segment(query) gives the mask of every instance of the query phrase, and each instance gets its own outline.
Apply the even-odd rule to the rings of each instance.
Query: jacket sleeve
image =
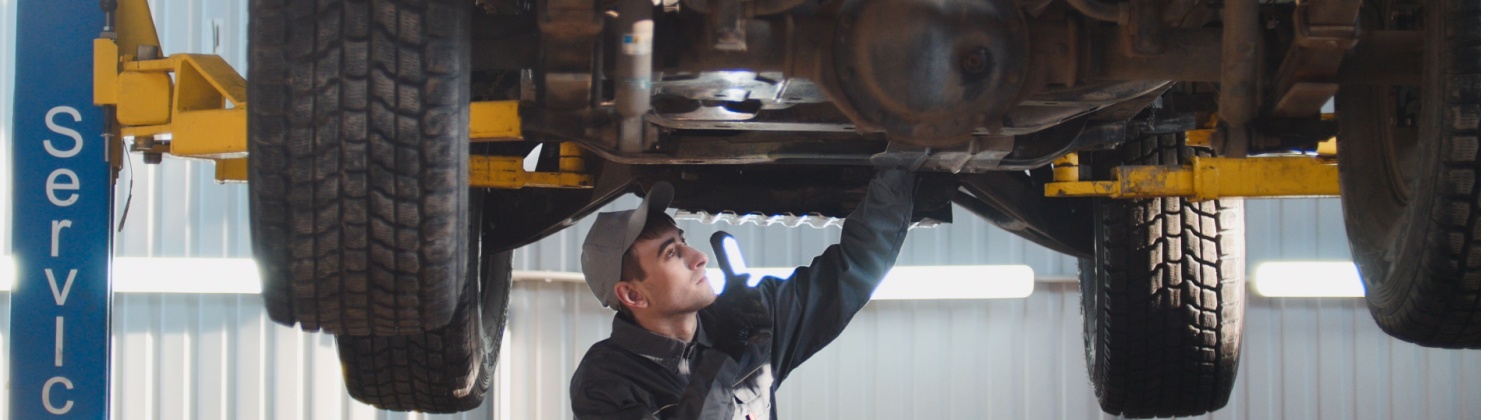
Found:
[[[913,173],[897,169],[884,169],[877,172],[864,199],[843,223],[840,242],[829,247],[807,266],[798,268],[787,280],[780,282],[767,279],[758,287],[769,304],[774,322],[771,360],[776,381],[781,381],[795,368],[838,336],[856,313],[870,300],[872,293],[894,264],[911,223],[915,177]]]
[[[584,420],[599,419],[657,419],[649,400],[631,385],[622,381],[579,381],[575,379],[572,384],[571,397],[571,405],[576,419]]]

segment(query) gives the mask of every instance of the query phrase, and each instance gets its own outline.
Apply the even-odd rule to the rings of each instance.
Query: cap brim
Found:
[[[663,212],[668,207],[675,193],[674,186],[664,181],[657,181],[650,189],[639,206],[632,212],[623,240],[626,250],[640,236],[649,215],[656,212]]]

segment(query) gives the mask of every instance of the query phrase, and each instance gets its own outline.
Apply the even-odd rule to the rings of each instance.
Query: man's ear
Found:
[[[621,304],[621,306],[633,309],[638,309],[648,307],[649,303],[642,292],[631,282],[621,281],[615,284],[614,291],[617,299]]]

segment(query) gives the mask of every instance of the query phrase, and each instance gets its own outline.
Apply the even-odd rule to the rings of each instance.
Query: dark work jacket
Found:
[[[868,302],[876,286],[894,264],[912,217],[913,175],[905,171],[884,170],[877,173],[864,200],[843,223],[840,243],[829,247],[807,266],[798,268],[787,280],[767,278],[749,291],[757,294],[771,314],[770,334],[753,335],[734,356],[726,353],[725,337],[734,337],[731,309],[719,306],[723,299],[699,312],[699,327],[692,342],[683,342],[651,332],[617,314],[610,337],[593,345],[584,356],[572,379],[570,390],[572,408],[577,419],[775,419],[774,392],[790,372],[838,336],[859,309]]]

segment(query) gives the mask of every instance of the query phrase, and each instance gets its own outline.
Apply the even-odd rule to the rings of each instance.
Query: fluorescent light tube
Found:
[[[874,293],[873,300],[980,299],[1025,298],[1032,294],[1034,287],[1034,271],[1027,265],[955,265],[951,266],[899,266],[894,268]]]
[[[260,294],[261,283],[257,266],[251,258],[161,258],[116,257],[114,261],[114,278],[113,291],[125,293],[181,293],[204,294]]]
[[[261,290],[258,268],[250,258],[162,258],[116,257],[114,263],[114,292],[127,293],[259,294]],[[1034,291],[1035,275],[1031,268],[1024,265],[974,265],[970,266],[896,266],[875,290],[873,300],[976,299],[1023,298]],[[517,280],[581,281],[581,275],[574,273],[518,272],[514,273]],[[10,291],[15,277],[15,265],[11,256],[0,257],[0,291]],[[753,283],[766,276],[786,278],[794,271],[795,267],[773,267],[769,268],[748,268]],[[708,269],[709,281],[716,293],[722,290],[724,279],[719,269]]]
[[[1267,297],[1365,297],[1365,291],[1356,267],[1352,262],[1326,262],[1266,262],[1258,265],[1254,272],[1253,284],[1257,294]]]
[[[162,258],[116,257],[114,261],[113,291],[123,293],[181,293],[204,294],[260,294],[261,286],[258,269],[253,260],[248,258]],[[0,291],[11,291],[16,278],[14,257],[8,255],[0,259]]]
[[[1022,298],[1029,296],[1034,291],[1035,277],[1032,269],[1025,265],[961,265],[957,266],[896,266],[875,290],[872,299],[877,300],[989,299]],[[770,268],[749,268],[753,282],[767,275],[779,278],[789,277],[795,268],[785,267]],[[721,292],[723,285],[723,273],[716,269],[709,269],[709,282],[716,292]]]

